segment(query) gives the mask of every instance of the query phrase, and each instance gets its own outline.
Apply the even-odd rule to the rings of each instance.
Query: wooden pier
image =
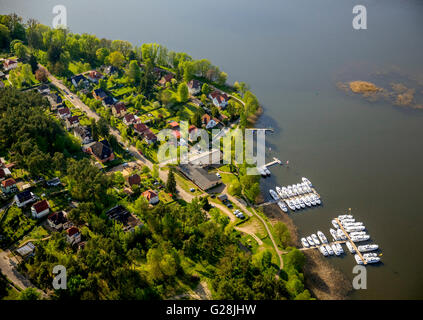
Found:
[[[266,164],[265,165],[266,168],[276,164],[278,164],[282,165],[282,162],[278,159],[274,157],[273,156],[273,161],[270,162]]]
[[[344,233],[348,239],[349,241],[352,245],[356,252],[359,256],[363,262],[364,265],[367,265],[367,263],[365,259],[361,253],[358,249],[354,242],[352,241],[349,235],[344,228],[340,222],[338,218],[335,218],[336,223],[337,222],[341,229]]]

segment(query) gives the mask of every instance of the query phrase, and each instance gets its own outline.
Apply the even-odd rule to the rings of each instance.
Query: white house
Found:
[[[80,242],[81,240],[81,235],[79,229],[75,227],[72,227],[66,230],[67,236],[67,242],[71,244],[76,244]]]
[[[49,213],[50,211],[50,209],[49,204],[47,200],[43,200],[34,204],[31,208],[31,212],[33,217],[38,219],[43,217]]]
[[[35,201],[36,199],[35,195],[31,192],[28,190],[26,190],[14,196],[14,198],[16,205],[20,208],[21,208],[30,203]]]
[[[215,92],[210,93],[208,97],[210,98],[215,106],[219,108],[225,108],[228,104],[229,97],[224,93],[222,93],[218,91],[213,91]]]
[[[3,64],[4,69],[5,71],[9,71],[14,69],[18,67],[18,64],[16,60],[8,59],[6,59]]]
[[[195,79],[191,80],[187,83],[187,84],[189,92],[192,95],[196,95],[200,93],[201,91],[201,82]]]

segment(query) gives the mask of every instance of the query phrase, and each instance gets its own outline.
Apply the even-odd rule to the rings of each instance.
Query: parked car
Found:
[[[190,188],[191,193],[192,192],[195,192],[195,189],[194,188]]]
[[[222,178],[221,177],[220,173],[216,173],[216,175],[218,178]]]

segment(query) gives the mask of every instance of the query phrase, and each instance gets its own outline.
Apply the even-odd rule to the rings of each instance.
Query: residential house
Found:
[[[51,187],[55,187],[60,185],[61,183],[60,179],[57,177],[56,177],[52,179],[47,181],[47,183],[46,181],[47,186]]]
[[[135,123],[136,121],[136,119],[134,115],[129,113],[127,115],[126,113],[123,119],[123,123],[128,126],[130,126],[130,125]]]
[[[181,165],[178,167],[181,173],[182,173],[189,179],[194,183],[201,189],[204,191],[206,191],[220,184],[221,180],[217,176],[213,174],[209,174],[207,170],[200,166],[196,165],[189,164],[187,165]]]
[[[228,104],[229,97],[224,93],[223,93],[216,90],[211,93],[210,93],[208,97],[210,98],[215,106],[222,109],[225,108]]]
[[[3,63],[3,67],[5,71],[9,71],[14,69],[17,68],[18,64],[19,63],[15,60],[11,59],[5,59]]]
[[[34,255],[35,249],[36,248],[34,244],[32,242],[28,242],[23,246],[15,250],[22,258],[27,258]]]
[[[21,208],[28,204],[33,202],[37,199],[35,195],[31,192],[28,190],[26,190],[14,196],[14,198],[16,205],[20,208]]]
[[[148,126],[143,123],[135,123],[134,126],[134,131],[140,135],[144,135],[145,132],[149,129]]]
[[[192,95],[196,95],[200,93],[201,91],[201,82],[195,79],[191,80],[187,83],[187,84],[189,92]]]
[[[150,189],[142,193],[142,195],[149,203],[150,204],[154,205],[158,203],[159,202],[159,198],[157,193]]]
[[[62,98],[56,93],[50,93],[47,97],[52,108],[51,109],[53,110],[59,106],[62,102]]]
[[[71,117],[67,117],[65,121],[67,129],[70,130],[68,129],[74,128],[79,125],[79,117],[77,116],[69,116]]]
[[[109,107],[115,104],[115,99],[110,96],[106,96],[102,101],[103,106],[108,107]]]
[[[107,75],[111,75],[118,72],[119,70],[119,69],[113,66],[108,66],[104,69],[104,73]]]
[[[121,102],[118,103],[112,106],[112,112],[114,116],[119,118],[125,116],[127,112],[127,110],[125,104]]]
[[[48,85],[44,84],[42,85],[40,85],[37,89],[38,92],[43,95],[47,95],[50,94],[50,87]]]
[[[7,178],[7,176],[10,176],[11,174],[10,170],[7,168],[0,168],[0,181],[1,181]]]
[[[63,120],[64,120],[69,117],[71,116],[71,112],[69,108],[67,107],[62,107],[57,110],[59,117]]]
[[[166,74],[160,79],[159,84],[164,87],[169,81],[170,83],[173,78],[174,78],[173,74],[169,73]]]
[[[70,79],[72,84],[76,87],[85,86],[87,86],[89,82],[88,81],[82,74],[81,74],[74,76]]]
[[[103,76],[100,72],[99,72],[95,70],[93,70],[89,72],[88,76],[87,76],[90,81],[96,83],[98,83],[101,78],[102,80]]]
[[[188,131],[188,140],[191,142],[193,142],[197,140],[198,138],[198,128],[194,125],[190,125]]]
[[[144,133],[144,139],[146,142],[146,143],[150,145],[151,144],[156,142],[157,140],[157,136],[148,128]]]
[[[74,227],[71,227],[66,230],[67,236],[66,234],[67,242],[72,245],[74,244],[78,244],[81,240],[81,234],[78,228],[73,226]]]
[[[206,128],[206,129],[210,129],[216,126],[219,122],[216,118],[211,118],[211,116],[206,113],[206,114],[203,115],[201,119],[203,126],[207,127]]]
[[[91,134],[91,129],[90,127],[78,125],[73,129],[74,136],[81,140],[82,144],[87,144],[92,142],[93,140]]]
[[[12,178],[8,178],[8,179],[1,181],[1,189],[4,194],[8,194],[17,191],[16,181]]]
[[[99,88],[100,89],[94,89],[92,93],[94,98],[98,100],[102,100],[107,97],[107,95],[103,89]]]
[[[180,129],[179,128],[179,123],[175,121],[169,123],[169,127],[174,130]]]
[[[63,211],[59,211],[50,214],[47,219],[47,221],[50,227],[56,230],[60,230],[61,229],[66,225],[68,221],[66,217],[66,213]]]
[[[101,140],[103,141],[93,143],[90,147],[87,148],[87,151],[93,155],[99,162],[104,163],[108,161],[111,161],[115,159],[115,157],[111,147],[107,140]]]
[[[38,219],[43,217],[49,213],[50,211],[50,209],[49,204],[47,200],[43,200],[36,203],[31,207],[31,211],[33,218],[37,218]]]
[[[127,182],[130,187],[132,187],[134,185],[140,185],[141,183],[141,178],[138,174],[134,174],[127,177]]]
[[[121,205],[117,205],[106,212],[107,217],[120,223],[124,226],[123,230],[125,231],[134,230],[135,227],[142,224],[140,220],[132,214],[124,207]]]

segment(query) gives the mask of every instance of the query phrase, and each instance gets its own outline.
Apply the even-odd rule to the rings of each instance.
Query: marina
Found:
[[[341,244],[345,244],[350,252],[354,257],[357,264],[364,265],[381,262],[377,253],[371,252],[379,249],[378,244],[367,244],[358,246],[354,243],[368,241],[371,237],[364,231],[349,231],[346,226],[353,224],[360,227],[365,230],[365,225],[361,222],[356,222],[352,215],[348,214],[349,215],[340,215],[332,220],[332,224],[335,229],[330,228],[330,234],[332,235],[333,241],[329,243],[325,235],[321,231],[317,231],[317,236],[314,234],[301,238],[302,247],[300,250],[318,249],[324,257],[334,255],[339,256],[345,253]]]

